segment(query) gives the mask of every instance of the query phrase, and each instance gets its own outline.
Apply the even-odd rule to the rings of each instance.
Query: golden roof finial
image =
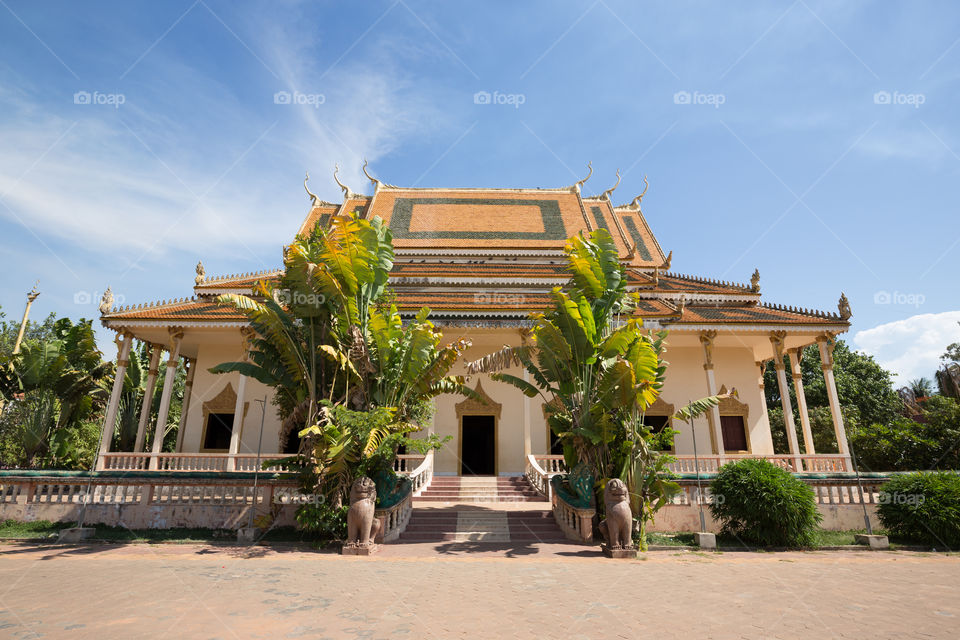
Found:
[[[756,268],[751,277],[750,283],[751,285],[751,289],[754,293],[758,293],[760,290],[760,277],[759,270]]]
[[[672,249],[668,254],[664,262],[664,263],[659,267],[665,271],[669,271],[672,261]]]
[[[577,181],[574,185],[572,185],[571,189],[579,192],[584,183],[589,180],[592,175],[592,160],[588,164],[588,168],[589,170],[587,176],[581,180]]]
[[[112,293],[111,287],[108,286],[102,296],[99,306],[99,310],[102,316],[103,315],[109,314],[113,308],[114,297]]]
[[[304,184],[304,188],[308,196],[310,197],[312,204],[316,204],[318,200],[318,196],[317,196],[308,189],[307,183],[310,178],[308,170],[305,174]]]
[[[202,263],[202,261],[198,261],[195,270],[196,271],[195,284],[198,286],[202,284],[206,278],[205,269]]]
[[[842,291],[838,304],[838,309],[841,320],[847,321],[852,315],[851,307],[848,299],[846,295]]]
[[[601,198],[609,200],[612,194],[619,185],[621,181],[621,176],[619,168],[616,171],[617,179],[615,185],[611,188],[605,191],[601,194]]]
[[[643,198],[649,187],[649,183],[646,174],[643,179],[645,184],[645,187],[642,193],[640,194],[631,202],[630,207],[635,209],[639,208]]]

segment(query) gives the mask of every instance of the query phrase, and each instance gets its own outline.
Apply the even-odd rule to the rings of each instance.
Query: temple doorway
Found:
[[[492,415],[462,415],[461,420],[461,475],[496,475],[496,417]]]

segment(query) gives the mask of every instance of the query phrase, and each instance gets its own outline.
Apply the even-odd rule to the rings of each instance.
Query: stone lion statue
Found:
[[[350,493],[350,505],[347,516],[347,527],[348,531],[346,543],[349,546],[372,546],[381,527],[381,523],[375,516],[375,507],[377,494],[375,482],[370,477],[359,477],[353,484]]]
[[[630,506],[628,488],[622,480],[614,478],[608,481],[605,488],[604,497],[606,519],[600,523],[599,528],[610,549],[632,549],[632,514]]]

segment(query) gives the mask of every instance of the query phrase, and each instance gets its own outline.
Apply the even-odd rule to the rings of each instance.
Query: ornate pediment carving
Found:
[[[666,402],[662,398],[662,396],[658,396],[654,403],[651,404],[647,409],[645,413],[652,416],[672,416],[676,413],[674,405]]]
[[[729,397],[722,399],[719,404],[718,408],[721,415],[738,416],[743,416],[745,424],[749,413],[749,405],[740,401],[737,395],[736,389],[731,389]],[[726,386],[722,385],[718,395],[724,395],[728,394]]]
[[[469,397],[455,405],[456,414],[458,419],[464,415],[495,415],[499,420],[501,413],[502,405],[493,400],[485,391],[482,386],[479,377],[474,392],[480,397],[480,401]]]

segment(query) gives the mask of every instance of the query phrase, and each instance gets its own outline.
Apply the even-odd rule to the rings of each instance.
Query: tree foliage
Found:
[[[113,364],[102,361],[102,356],[96,345],[91,321],[81,319],[76,325],[68,319],[59,319],[37,330],[42,339],[25,339],[18,354],[0,353],[0,393],[5,401],[3,421],[13,421],[4,427],[4,433],[17,439],[17,445],[5,447],[8,451],[16,451],[19,456],[13,463],[31,467],[40,463],[72,466],[88,460],[92,455],[91,442],[97,438],[88,425],[108,398]]]

